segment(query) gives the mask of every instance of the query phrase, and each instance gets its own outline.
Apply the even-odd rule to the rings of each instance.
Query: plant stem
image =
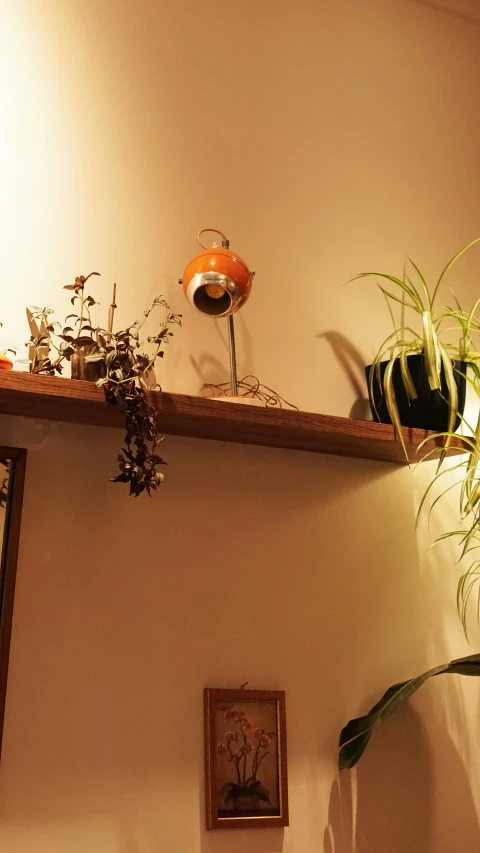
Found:
[[[267,751],[261,756],[257,764],[256,771],[257,772],[260,765],[263,759],[269,755],[270,753]]]
[[[84,298],[84,283],[81,287],[80,298],[81,305],[80,307],[79,328],[79,333],[80,335],[81,331],[83,324],[83,320]]]
[[[260,748],[260,743],[258,743],[252,764],[252,774],[254,778],[254,781],[256,781],[257,764],[258,756]]]
[[[238,756],[234,756],[232,752],[231,751],[230,743],[227,743],[227,748],[236,769],[238,785],[241,786],[241,778],[239,768],[239,761]]]
[[[108,323],[107,332],[108,330],[108,338],[110,342],[113,334],[114,313],[117,306],[116,303],[116,290],[117,286],[115,282],[113,285],[113,291],[112,302],[109,308]]]

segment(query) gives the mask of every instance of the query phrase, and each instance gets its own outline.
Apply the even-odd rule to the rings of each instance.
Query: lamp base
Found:
[[[238,396],[232,396],[222,395],[218,396],[210,397],[211,400],[228,402],[260,407],[265,407],[265,404],[262,400],[250,397]]]
[[[202,391],[208,390],[214,394],[210,399],[227,401],[268,408],[283,408],[297,410],[298,412],[298,407],[284,400],[281,396],[267,386],[263,385],[255,376],[248,375],[236,383],[236,394],[231,393],[234,389],[231,382],[220,383],[218,384],[210,383],[206,384],[202,387]],[[238,391],[243,391],[243,394],[238,394]]]

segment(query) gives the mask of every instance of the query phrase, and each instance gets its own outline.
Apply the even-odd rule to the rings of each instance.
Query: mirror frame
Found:
[[[2,551],[2,557],[4,561],[4,572],[0,587],[0,755],[2,746],[8,672],[11,634],[12,626],[20,532],[27,453],[26,449],[14,447],[0,446],[0,456],[12,460],[13,464],[9,479],[9,485]]]

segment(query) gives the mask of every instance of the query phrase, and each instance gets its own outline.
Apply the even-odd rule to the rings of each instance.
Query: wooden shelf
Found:
[[[159,412],[158,425],[161,433],[198,438],[385,461],[398,464],[406,464],[403,452],[391,426],[346,418],[309,413],[249,406],[178,394],[151,392],[150,397]],[[0,414],[5,414],[98,426],[121,427],[123,422],[120,410],[106,405],[103,391],[92,384],[58,377],[39,376],[15,371],[6,372],[0,373]],[[412,461],[419,443],[430,434],[422,430],[404,429],[405,441]],[[449,455],[462,452],[461,438],[449,451]]]

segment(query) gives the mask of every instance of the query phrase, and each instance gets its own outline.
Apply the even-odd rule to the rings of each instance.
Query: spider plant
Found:
[[[480,411],[476,425],[473,429],[463,417],[462,421],[471,434],[462,436],[465,454],[461,460],[452,466],[438,470],[422,496],[417,515],[417,523],[435,486],[439,487],[439,492],[430,505],[428,512],[428,525],[435,509],[447,494],[457,491],[458,501],[458,510],[457,523],[453,530],[444,532],[434,540],[433,545],[451,539],[459,540],[458,564],[470,557],[471,563],[459,579],[457,590],[457,608],[467,640],[468,630],[467,623],[469,602],[474,590],[477,594],[476,613],[478,623],[480,619],[480,560],[472,553],[480,549]],[[479,363],[471,361],[475,379],[466,378],[470,385],[480,399]],[[440,438],[444,440],[453,438],[453,433],[437,433],[423,441],[419,449],[430,441]],[[437,446],[424,455],[423,460],[432,459],[441,451]],[[443,476],[455,473],[455,481],[443,488]],[[440,466],[443,460],[441,455]]]
[[[369,396],[374,414],[380,419],[375,401],[374,387],[376,382],[382,392],[390,418],[408,461],[393,379],[394,366],[399,363],[401,378],[409,405],[418,398],[418,392],[411,374],[408,362],[409,355],[423,355],[425,369],[431,391],[441,391],[443,373],[448,393],[448,424],[444,439],[446,448],[458,418],[462,414],[459,410],[458,390],[452,359],[476,362],[480,354],[472,351],[472,332],[479,330],[475,314],[478,301],[469,312],[464,312],[456,300],[454,309],[437,305],[439,290],[446,275],[459,258],[480,240],[477,238],[457,252],[447,263],[433,286],[429,286],[425,277],[415,262],[409,259],[402,279],[390,274],[375,272],[365,272],[354,277],[353,281],[367,277],[374,277],[383,280],[378,285],[387,302],[394,325],[394,330],[382,343],[372,363],[369,376]],[[450,344],[443,337],[454,330],[460,334],[457,344]],[[396,322],[392,303],[399,303],[402,309],[400,322]],[[444,323],[450,321],[451,326],[445,330]],[[382,364],[385,360],[386,365],[382,376]],[[393,284],[395,289],[386,289]],[[405,319],[408,313],[409,321]]]
[[[164,349],[173,334],[170,328],[175,325],[181,326],[181,315],[171,312],[165,300],[160,296],[154,299],[149,309],[145,310],[143,319],[118,332],[107,331],[97,336],[99,343],[94,352],[84,358],[87,364],[102,363],[105,367],[105,376],[97,380],[96,386],[104,388],[106,400],[109,405],[120,405],[125,415],[125,442],[121,452],[117,457],[119,473],[111,479],[115,482],[129,483],[129,495],[138,496],[145,491],[150,496],[160,485],[164,476],[157,467],[166,463],[156,450],[163,439],[157,437],[157,411],[145,393],[154,388],[161,390],[158,384],[152,386],[152,372],[158,359],[164,357]],[[161,324],[156,334],[142,340],[141,331],[153,310],[160,307],[168,311],[166,318]]]

